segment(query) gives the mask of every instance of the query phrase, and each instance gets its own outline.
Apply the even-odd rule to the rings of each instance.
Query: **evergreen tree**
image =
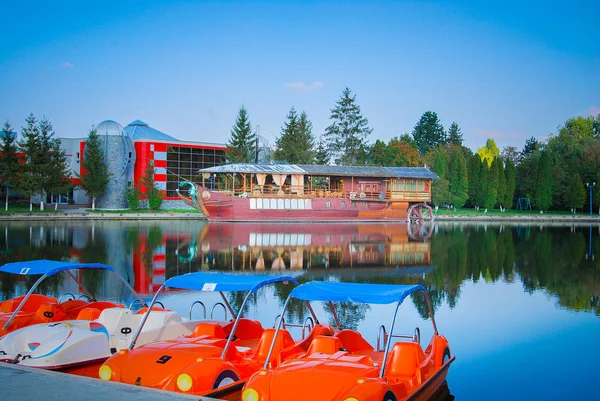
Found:
[[[154,175],[155,171],[153,162],[151,161],[147,166],[145,170],[141,179],[141,185],[148,201],[148,208],[152,210],[160,209],[164,198],[163,193],[160,189],[156,188]]]
[[[8,210],[9,190],[18,184],[19,176],[19,159],[17,155],[16,135],[13,135],[12,128],[9,122],[6,121],[1,131],[1,135],[2,144],[0,148],[0,152],[2,155],[0,158],[0,181],[5,188],[5,210]]]
[[[501,157],[497,157],[494,161],[495,166],[498,176],[498,183],[497,198],[496,203],[500,206],[504,207],[505,203],[506,193],[507,189],[506,178],[504,169],[504,165],[503,161]]]
[[[316,149],[314,163],[318,165],[328,165],[330,161],[330,156],[326,143],[323,138],[321,138]]]
[[[484,207],[488,207],[486,205],[488,190],[489,169],[488,164],[484,161],[477,155],[479,159],[480,165],[480,170],[479,181],[477,191],[477,204]]]
[[[487,209],[492,209],[497,202],[498,196],[498,170],[495,164],[488,168],[486,163],[484,162],[488,177],[487,182],[487,190],[485,194],[485,198],[484,205]]]
[[[61,139],[55,138],[51,123],[44,117],[39,123],[39,127],[44,155],[39,165],[43,166],[43,176],[44,174],[41,207],[43,211],[43,202],[46,194],[62,195],[67,194],[72,187],[71,180],[71,171],[66,154],[61,148]],[[55,204],[56,209],[59,204]]]
[[[385,143],[378,138],[372,148],[372,164],[380,166],[392,166],[390,154],[389,149]]]
[[[314,160],[314,138],[312,134],[312,124],[304,111],[299,118],[293,106],[286,117],[287,120],[282,128],[281,136],[276,140],[276,148],[272,156],[277,160],[285,161],[292,164],[311,164]]]
[[[468,173],[468,177],[469,191],[468,189],[470,203],[475,207],[482,206],[479,202],[479,198],[478,191],[480,187],[481,166],[481,162],[479,157],[476,153],[469,158]]]
[[[449,189],[450,186],[448,178],[448,161],[446,152],[443,147],[439,146],[429,152],[427,156],[431,161],[433,171],[440,177],[432,188],[432,202],[437,205],[442,205],[451,203]]]
[[[466,165],[465,160],[461,152],[452,152],[450,156],[449,183],[449,202],[458,208],[462,208],[469,197],[468,192],[469,186]]]
[[[541,144],[540,143],[536,138],[532,137],[527,140],[521,153],[522,157],[526,157],[528,155],[533,153],[540,148]]]
[[[92,210],[95,210],[95,201],[97,197],[105,193],[109,182],[109,175],[103,149],[95,128],[92,128],[89,132],[84,151],[84,156],[82,160],[83,173],[81,176],[82,187],[88,196],[92,197]]]
[[[253,163],[255,158],[254,156],[256,135],[251,132],[251,123],[250,123],[247,111],[243,105],[240,109],[234,125],[231,130],[231,136],[227,146],[228,150],[227,153],[231,163]]]
[[[463,138],[461,130],[456,122],[453,122],[450,126],[448,130],[448,132],[447,139],[449,144],[452,144],[462,146],[463,142]]]
[[[508,209],[511,209],[513,204],[515,188],[516,184],[515,179],[515,167],[513,161],[509,158],[506,162],[505,172],[506,176],[506,189],[503,206]]]
[[[43,168],[39,161],[44,159],[41,154],[43,153],[41,138],[36,119],[32,113],[26,119],[26,127],[22,127],[21,139],[18,143],[19,151],[23,152],[26,156],[26,163],[22,166],[22,170],[17,187],[18,192],[30,198],[30,212],[32,209],[33,196],[37,195],[41,195],[43,191],[43,185],[44,175]]]
[[[421,154],[425,154],[431,149],[436,147],[446,141],[444,129],[439,120],[436,112],[426,111],[421,117],[419,121],[414,127],[412,135],[417,144],[419,150]]]
[[[351,92],[349,88],[345,88],[341,97],[336,103],[335,108],[331,110],[330,120],[332,120],[331,125],[326,128],[324,136],[327,142],[328,150],[333,156],[337,165],[355,165],[359,163],[361,150],[364,155],[367,144],[367,139],[373,130],[368,127],[368,120],[361,113],[360,108],[356,103],[356,96],[351,96]]]
[[[576,173],[572,178],[569,185],[569,189],[567,195],[568,207],[578,209],[583,207],[586,201],[586,189],[584,185],[580,175]]]
[[[550,159],[547,151],[543,151],[540,156],[537,179],[535,187],[535,204],[541,211],[546,210],[550,207],[552,199],[552,175]]]

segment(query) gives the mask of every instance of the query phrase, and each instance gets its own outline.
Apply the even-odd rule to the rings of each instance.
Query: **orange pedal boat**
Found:
[[[15,330],[35,324],[55,322],[73,319],[77,319],[81,312],[93,310],[99,314],[103,309],[121,306],[114,303],[105,301],[96,301],[91,294],[83,289],[85,293],[80,296],[88,299],[77,299],[72,293],[66,293],[57,300],[56,298],[33,293],[42,281],[48,277],[64,271],[72,278],[77,281],[71,270],[90,269],[105,269],[114,272],[112,267],[96,263],[79,263],[45,260],[28,261],[8,263],[0,267],[0,272],[24,276],[41,275],[28,292],[24,295],[0,302],[0,338]],[[61,302],[65,295],[73,298],[68,300]]]
[[[135,336],[128,350],[123,350],[109,358],[99,370],[100,379],[138,385],[189,394],[238,400],[242,387],[248,377],[263,366],[270,348],[272,360],[289,358],[305,352],[314,337],[323,334],[333,334],[333,327],[325,325],[314,325],[309,319],[302,329],[310,329],[304,340],[294,341],[287,330],[266,329],[256,320],[242,318],[248,299],[262,287],[268,284],[286,282],[297,284],[294,278],[287,276],[280,276],[202,273],[190,273],[167,280],[154,296],[151,307],[163,289],[167,287],[179,289],[219,292],[227,309],[236,318],[229,322],[208,320],[198,324],[192,334],[172,340],[153,342],[135,348]],[[248,291],[236,316],[224,293],[232,291]],[[276,346],[270,347],[277,331]],[[145,325],[143,319],[139,329]]]
[[[328,301],[339,330],[332,335],[319,335],[314,337],[305,353],[274,366],[270,364],[277,346],[273,343],[262,369],[252,375],[245,385],[242,395],[242,401],[303,401],[308,400],[331,401],[382,401],[427,400],[444,387],[449,366],[454,361],[447,339],[438,333],[426,291],[422,285],[399,285],[317,282],[313,281],[294,288],[283,307],[282,316],[291,298],[307,301]],[[333,302],[347,302],[377,304],[397,303],[390,328],[390,335],[386,334],[384,325],[380,327],[384,345],[381,349],[375,349],[356,331],[340,329]],[[405,297],[417,291],[424,292],[432,319],[434,334],[427,348],[423,350],[420,344],[420,330],[416,329],[414,335],[401,335],[393,334],[398,309]],[[409,339],[392,344],[392,338]]]

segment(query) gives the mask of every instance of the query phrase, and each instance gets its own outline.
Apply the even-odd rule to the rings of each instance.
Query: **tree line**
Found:
[[[95,209],[96,199],[107,191],[110,177],[102,140],[98,135],[96,128],[92,126],[87,137],[81,161],[81,174],[72,171],[67,154],[61,147],[61,140],[56,138],[51,122],[45,117],[39,120],[32,113],[26,118],[19,140],[10,123],[6,120],[0,132],[0,181],[5,193],[5,210],[8,210],[10,191],[29,198],[29,210],[33,210],[33,198],[40,196],[40,210],[44,210],[44,205],[47,194],[60,195],[68,194],[72,188],[81,187],[92,200],[92,209]],[[128,189],[127,198],[131,209],[138,209],[141,197],[145,195],[149,208],[155,210],[160,208],[165,195],[155,185],[153,164],[149,163],[142,176],[138,186],[133,185]],[[77,185],[72,178],[79,178]]]
[[[453,122],[446,131],[441,123],[435,111],[424,112],[411,132],[395,136],[387,142],[378,139],[369,144],[369,138],[373,131],[350,89],[346,88],[331,110],[330,124],[318,138],[313,134],[312,123],[304,110],[299,114],[293,106],[288,113],[271,154],[272,162],[300,164],[373,165],[396,167],[411,167],[426,166],[440,177],[432,186],[432,201],[434,205],[458,208],[467,207],[504,210],[514,208],[519,198],[525,198],[537,209],[576,210],[588,205],[588,189],[593,190],[593,204],[600,207],[600,116],[576,117],[569,119],[544,141],[539,141],[533,137],[527,140],[523,150],[509,145],[500,150],[491,138],[475,152],[464,146],[462,132],[457,122]],[[233,125],[227,145],[229,162],[234,163],[253,163],[255,159],[255,142],[257,138],[252,129],[248,111],[242,106]]]

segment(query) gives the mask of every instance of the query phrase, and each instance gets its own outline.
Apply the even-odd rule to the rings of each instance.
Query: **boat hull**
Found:
[[[395,202],[354,198],[299,197],[295,196],[285,197],[273,197],[233,196],[229,194],[213,191],[200,187],[198,198],[209,221],[367,221],[378,221],[382,220],[397,221],[406,221],[409,202]]]

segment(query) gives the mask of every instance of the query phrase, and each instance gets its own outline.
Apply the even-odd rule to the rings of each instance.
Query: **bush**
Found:
[[[127,189],[127,195],[126,193],[127,200],[129,207],[131,210],[135,210],[139,208],[140,199],[141,195],[141,192],[139,188],[134,186],[129,186]]]
[[[149,209],[154,210],[159,210],[163,202],[164,197],[163,196],[163,192],[155,188],[149,192],[147,195],[148,201],[148,205]]]

